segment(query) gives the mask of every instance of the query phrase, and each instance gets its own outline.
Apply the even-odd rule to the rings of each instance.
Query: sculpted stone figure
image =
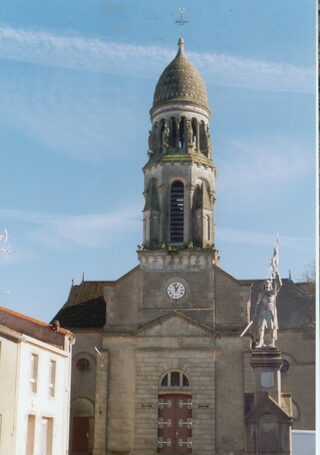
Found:
[[[266,346],[276,347],[275,346],[277,338],[278,323],[276,303],[276,297],[281,285],[281,280],[269,280],[264,281],[255,306],[253,317],[253,324],[258,342],[255,347],[260,348]],[[265,337],[266,329],[270,334],[270,343],[265,345]]]
[[[162,146],[165,151],[168,147],[168,141],[170,133],[170,130],[167,122],[165,121],[164,127],[162,133]]]
[[[187,243],[187,248],[189,249],[193,249],[194,247],[193,241],[189,240]]]
[[[207,149],[207,153],[209,157],[211,156],[212,152],[212,148],[210,134],[209,128],[207,125],[206,132]]]
[[[187,125],[187,139],[188,145],[193,145],[193,131],[192,126],[190,122],[188,122]]]
[[[153,152],[154,150],[154,137],[152,132],[150,129],[149,134],[148,142],[149,152]]]

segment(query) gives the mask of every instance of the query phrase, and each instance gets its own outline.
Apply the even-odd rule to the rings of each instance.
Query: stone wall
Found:
[[[197,349],[192,350],[166,349],[138,349],[136,355],[136,392],[135,415],[135,447],[134,454],[145,455],[155,455],[157,451],[157,428],[159,381],[162,375],[169,370],[176,369],[184,371],[191,381],[192,406],[192,440],[193,444],[192,451],[194,455],[214,454],[215,440],[215,372],[214,351]]]

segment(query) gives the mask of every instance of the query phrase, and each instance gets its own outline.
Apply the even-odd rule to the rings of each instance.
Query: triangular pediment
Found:
[[[254,422],[258,420],[262,415],[267,413],[275,415],[281,421],[289,421],[292,417],[267,393],[265,396],[249,414],[246,418],[246,422]]]
[[[174,311],[162,317],[152,321],[135,331],[135,336],[204,336],[208,337],[217,336],[217,332],[212,328],[189,317],[178,311]]]

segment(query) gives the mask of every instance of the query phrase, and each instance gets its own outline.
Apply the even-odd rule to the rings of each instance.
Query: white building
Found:
[[[0,306],[0,455],[64,455],[68,453],[68,439],[70,396],[71,364],[71,348],[75,338],[72,333],[53,324],[48,324],[28,317]]]

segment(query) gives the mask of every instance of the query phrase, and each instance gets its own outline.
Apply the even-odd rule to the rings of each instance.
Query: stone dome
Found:
[[[178,43],[179,49],[177,54],[173,61],[167,66],[161,75],[155,90],[153,104],[153,108],[161,104],[170,102],[174,100],[191,102],[194,104],[200,105],[208,109],[208,99],[205,85],[198,71],[190,61],[186,57],[184,51],[184,41],[181,37]]]

